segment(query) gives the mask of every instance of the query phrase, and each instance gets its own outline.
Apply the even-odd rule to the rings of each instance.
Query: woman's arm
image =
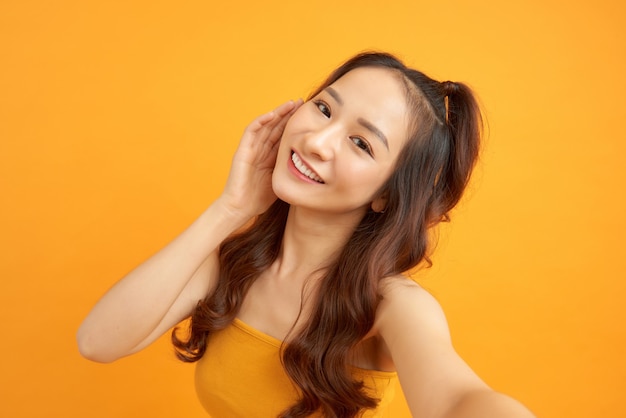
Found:
[[[89,359],[100,362],[109,362],[141,350],[183,319],[189,316],[199,300],[204,298],[215,285],[219,271],[217,249],[222,241],[256,215],[266,210],[276,198],[271,189],[271,176],[281,135],[287,121],[300,103],[288,102],[275,110],[256,119],[246,129],[234,157],[228,181],[223,193],[191,226],[164,248],[131,272],[111,288],[97,303],[80,326],[77,336],[79,349],[82,355]]]
[[[84,357],[97,362],[109,362],[138,351],[148,345],[174,325],[189,315],[198,300],[202,299],[214,284],[218,268],[216,250],[221,241],[242,224],[241,220],[225,211],[217,201],[207,209],[192,225],[173,241],[118,282],[98,301],[79,328],[77,336],[79,350]]]
[[[406,278],[394,278],[385,281],[382,288],[383,298],[377,312],[376,329],[384,341],[387,352],[396,367],[402,388],[413,416],[423,418],[533,418],[532,414],[518,402],[507,396],[494,391],[487,386],[456,353],[452,345],[446,319],[437,301],[427,292],[419,286]]]
[[[490,390],[485,391],[477,391],[464,394],[461,398],[449,411],[444,418],[536,418],[533,414],[519,402],[509,396]]]

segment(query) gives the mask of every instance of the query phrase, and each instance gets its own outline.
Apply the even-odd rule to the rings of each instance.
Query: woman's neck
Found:
[[[280,253],[272,269],[278,277],[308,277],[313,273],[327,267],[338,255],[354,231],[364,214],[359,212],[339,215],[334,214],[314,212],[303,208],[291,206],[286,224]]]

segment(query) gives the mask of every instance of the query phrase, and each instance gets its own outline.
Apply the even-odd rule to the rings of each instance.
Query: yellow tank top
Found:
[[[285,372],[280,360],[280,341],[255,329],[236,318],[227,328],[211,335],[204,356],[197,363],[195,373],[195,387],[201,403],[212,418],[255,418],[268,418],[275,417],[298,399],[298,394]],[[389,417],[388,407],[395,394],[396,373],[353,368],[353,377],[364,382],[368,394],[380,400],[376,410],[368,410],[361,416],[369,418],[382,418]]]

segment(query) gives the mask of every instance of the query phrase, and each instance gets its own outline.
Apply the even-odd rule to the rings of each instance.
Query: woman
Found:
[[[434,81],[388,54],[368,53],[356,56],[337,69],[307,102],[289,102],[254,120],[244,132],[223,194],[179,237],[120,281],[97,303],[80,328],[77,339],[83,356],[104,363],[139,351],[181,321],[191,316],[190,336],[181,339],[175,331],[171,336],[181,359],[196,362],[196,386],[203,405],[213,417],[386,416],[386,407],[392,397],[395,378],[399,379],[414,417],[532,417],[519,403],[489,389],[455,353],[441,308],[431,295],[402,273],[427,260],[428,240],[430,229],[446,218],[463,193],[478,154],[481,118],[473,93],[463,84]]]

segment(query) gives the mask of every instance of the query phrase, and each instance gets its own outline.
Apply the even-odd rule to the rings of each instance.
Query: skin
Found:
[[[359,69],[351,72],[332,85],[333,95],[324,91],[297,109],[285,127],[278,152],[272,179],[273,192],[291,205],[280,254],[275,263],[253,283],[238,315],[244,322],[282,341],[294,324],[298,315],[304,282],[341,248],[375,199],[379,206],[384,201],[374,195],[389,176],[407,135],[406,108],[403,87],[389,72],[378,69]],[[313,181],[298,172],[292,164],[292,153],[296,153],[304,164],[317,173],[324,183]],[[365,119],[382,131],[387,139],[387,146],[372,132],[358,122]],[[306,321],[309,305],[303,304],[304,315],[300,316],[301,322]],[[383,102],[377,98],[387,97]]]
[[[281,141],[275,170],[273,176],[273,189],[280,198],[290,203],[292,207],[310,209],[317,214],[326,215],[330,221],[337,219],[354,224],[358,223],[376,196],[376,192],[390,175],[408,134],[407,130],[408,122],[404,88],[389,70],[373,68],[360,68],[350,72],[298,109],[287,124]],[[289,169],[292,153],[296,153],[306,166],[316,172],[324,183],[312,181],[293,174]]]
[[[244,132],[223,193],[204,213],[177,238],[114,285],[96,304],[79,329],[77,338],[82,355],[94,361],[109,362],[141,350],[190,314],[198,301],[214,288],[218,269],[217,247],[226,237],[270,206],[277,196],[291,204],[280,254],[275,263],[256,280],[249,291],[238,315],[240,319],[260,331],[283,340],[292,327],[302,325],[310,312],[309,297],[315,290],[315,272],[342,247],[366,210],[381,211],[386,201],[377,192],[389,175],[407,136],[406,104],[403,87],[396,74],[384,69],[362,68],[352,71],[310,101],[289,102],[253,121]],[[355,351],[355,366],[381,370],[396,370],[413,416],[434,418],[477,417],[533,417],[520,403],[488,388],[453,350],[444,314],[435,299],[415,283],[403,277],[391,277],[381,281],[382,301],[377,311],[375,325]],[[300,173],[291,162],[294,151],[303,164],[316,173],[315,181]],[[297,323],[303,293],[301,322]]]

